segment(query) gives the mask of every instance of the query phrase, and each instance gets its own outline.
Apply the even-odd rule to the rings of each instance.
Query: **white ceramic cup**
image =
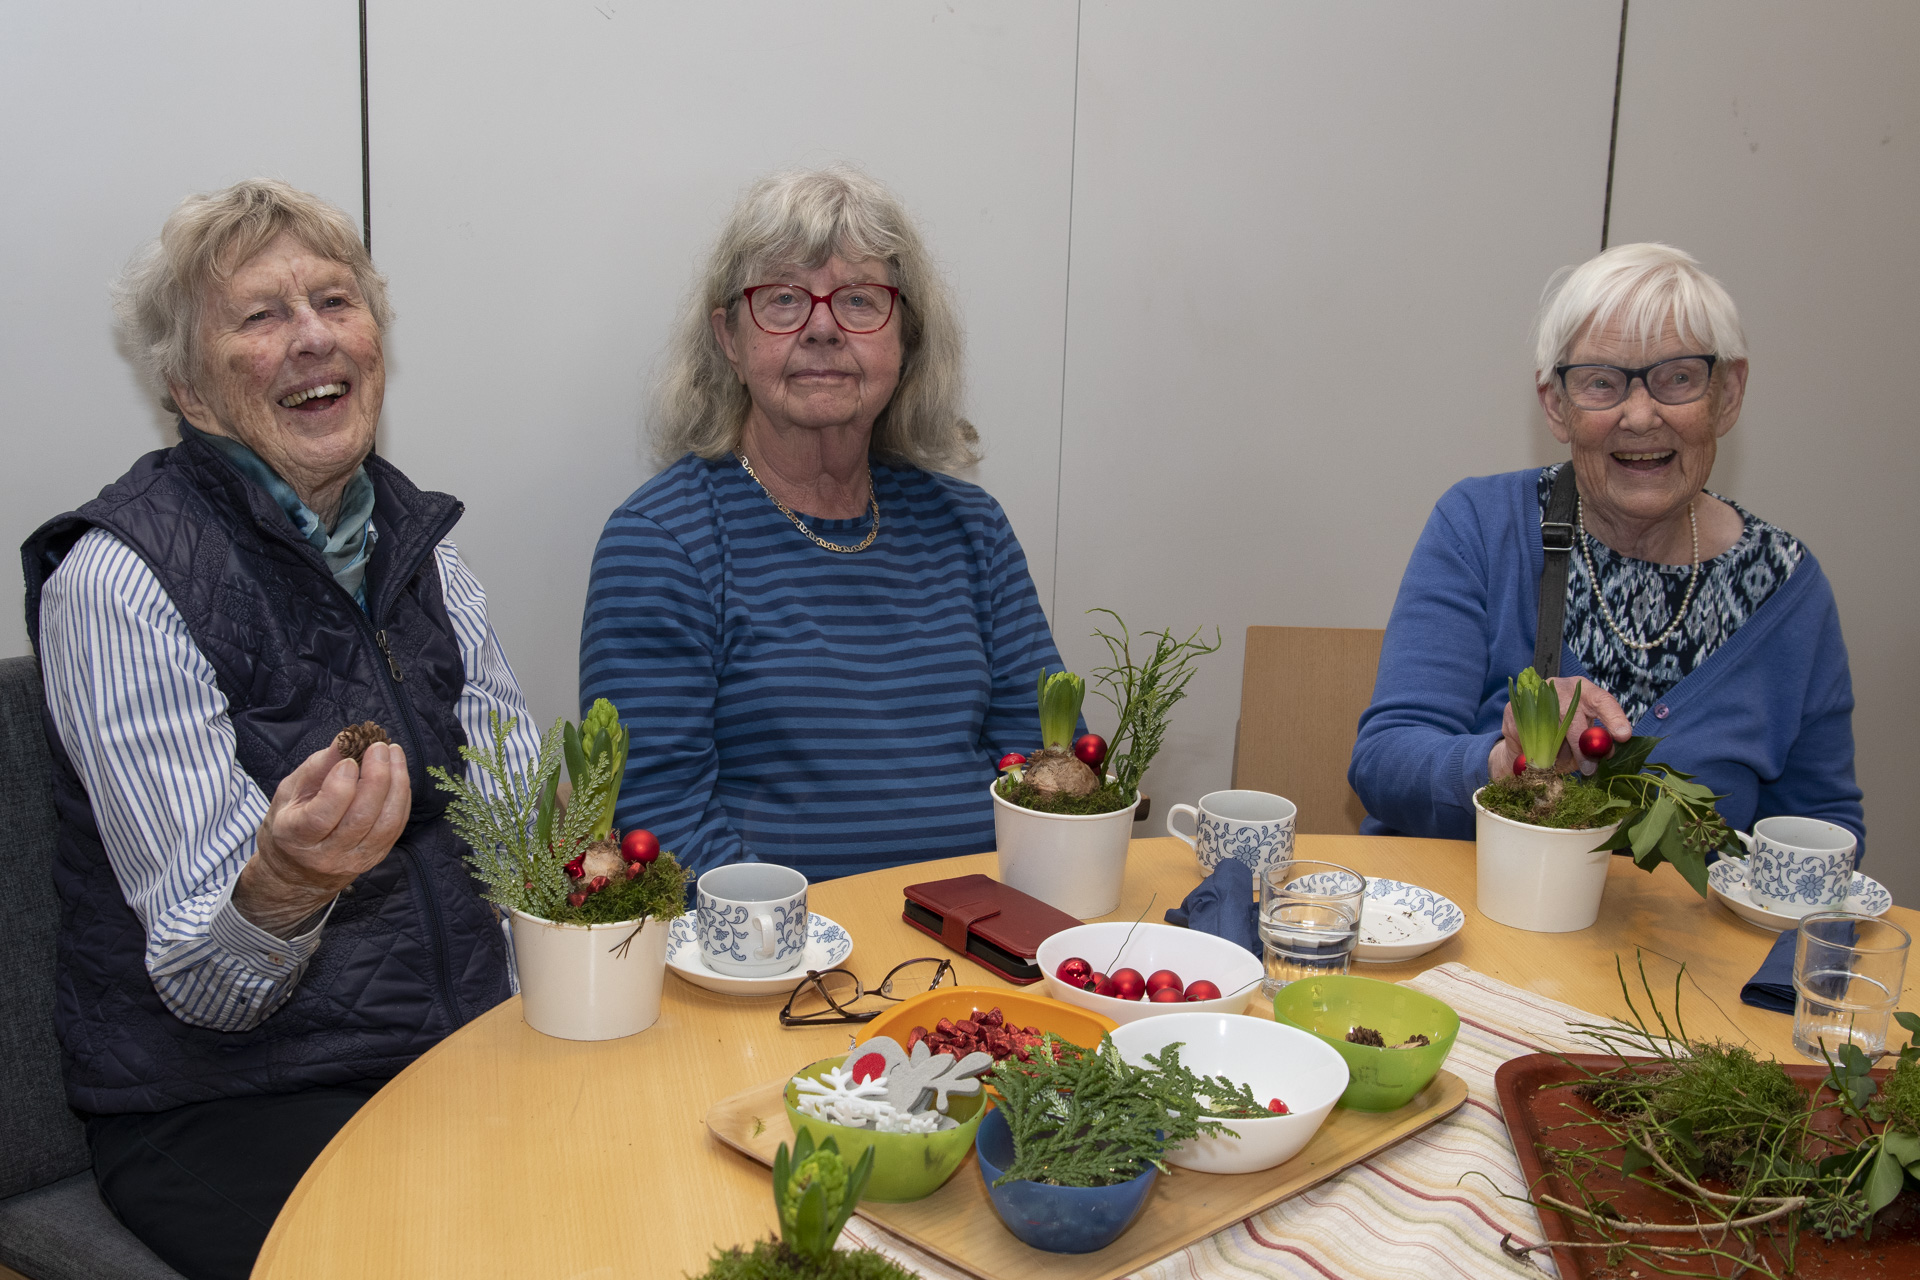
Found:
[[[1754,903],[1764,909],[1796,919],[1818,912],[1839,909],[1844,905],[1854,872],[1856,838],[1850,830],[1826,821],[1804,817],[1774,816],[1755,822],[1752,833],[1734,832],[1747,849],[1746,878]]]
[[[1196,806],[1176,803],[1167,811],[1166,832],[1193,847],[1203,871],[1211,873],[1224,859],[1241,861],[1256,876],[1292,857],[1297,809],[1293,802],[1277,795],[1253,790],[1225,790],[1204,795]],[[1176,828],[1175,819],[1183,814],[1195,821],[1192,836]]]
[[[746,977],[765,977],[794,969],[803,958],[808,927],[807,879],[796,870],[770,863],[739,863],[713,869],[698,877],[696,931],[703,963],[714,972]]]

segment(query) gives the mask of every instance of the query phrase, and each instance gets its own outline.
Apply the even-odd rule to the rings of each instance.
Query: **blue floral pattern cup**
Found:
[[[696,886],[696,931],[702,962],[714,972],[743,977],[764,977],[795,969],[803,957],[808,933],[807,880],[799,871],[768,863],[742,863],[716,868],[701,875]]]
[[[1227,790],[1207,794],[1200,799],[1198,806],[1179,804],[1170,807],[1166,821],[1167,833],[1192,846],[1204,872],[1211,873],[1221,862],[1230,859],[1244,863],[1255,876],[1292,858],[1297,810],[1293,802],[1273,794],[1251,790]],[[1196,828],[1191,836],[1176,827],[1176,818],[1183,814],[1192,819]]]
[[[1842,909],[1852,882],[1857,841],[1850,830],[1832,823],[1806,817],[1772,816],[1755,823],[1752,834],[1735,832],[1747,849],[1746,877],[1754,903],[1766,910],[1797,919],[1816,912]]]

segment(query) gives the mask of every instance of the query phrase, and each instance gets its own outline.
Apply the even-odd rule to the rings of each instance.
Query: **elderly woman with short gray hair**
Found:
[[[1861,793],[1854,776],[1851,679],[1833,591],[1812,554],[1798,539],[1707,488],[1718,444],[1740,418],[1749,370],[1745,335],[1728,292],[1689,255],[1664,244],[1618,245],[1564,274],[1551,285],[1536,325],[1536,391],[1555,439],[1571,448],[1568,463],[1461,481],[1441,497],[1412,555],[1387,629],[1372,704],[1362,717],[1348,777],[1370,816],[1363,830],[1469,840],[1475,835],[1474,791],[1513,770],[1519,750],[1506,680],[1528,666],[1554,667],[1562,706],[1579,697],[1556,768],[1593,770],[1578,741],[1596,723],[1618,742],[1634,734],[1662,737],[1657,759],[1694,775],[1720,797],[1719,812],[1737,830],[1776,813],[1827,819],[1865,841]]]
[[[451,496],[423,491],[372,451],[385,388],[386,288],[345,214],[279,181],[254,180],[183,201],[121,283],[122,324],[159,401],[179,415],[179,444],[147,455],[91,502],[42,526],[24,546],[29,628],[44,673],[59,819],[54,880],[62,901],[56,1017],[69,1100],[84,1117],[102,1197],[133,1232],[189,1278],[246,1276],[279,1208],[318,1151],[369,1096],[428,1047],[509,995],[509,964],[500,928],[466,868],[427,768],[461,769],[458,747],[487,736],[489,715],[519,718],[508,753],[524,769],[539,749],[522,697],[487,619],[484,594],[446,537],[462,510]]]
[[[696,870],[743,860],[777,861],[818,879],[994,847],[989,787],[999,754],[1037,742],[1036,675],[1060,664],[1018,541],[1001,507],[981,489],[945,473],[975,461],[977,435],[959,412],[961,336],[943,285],[905,208],[877,182],[849,168],[779,174],[753,186],[730,217],[675,333],[653,427],[663,470],[613,512],[594,555],[581,644],[580,698],[610,698],[633,734],[617,822],[644,823]]]

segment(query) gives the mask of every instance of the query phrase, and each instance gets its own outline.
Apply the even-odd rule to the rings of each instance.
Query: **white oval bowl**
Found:
[[[1144,1056],[1181,1041],[1181,1062],[1198,1075],[1219,1076],[1250,1087],[1256,1099],[1280,1098],[1290,1109],[1289,1114],[1224,1121],[1232,1135],[1203,1136],[1171,1148],[1164,1157],[1169,1163],[1204,1173],[1241,1174],[1272,1168],[1294,1157],[1309,1143],[1349,1084],[1349,1070],[1338,1052],[1320,1038],[1290,1025],[1230,1014],[1183,1012],[1122,1026],[1110,1035],[1116,1048],[1127,1062],[1144,1066]]]
[[[1236,944],[1210,934],[1163,924],[1119,922],[1090,923],[1063,930],[1041,942],[1035,957],[1051,997],[1100,1013],[1120,1023],[1181,1012],[1239,1014],[1258,991],[1265,968],[1260,960]],[[1054,973],[1062,962],[1077,955],[1109,975],[1116,968],[1134,967],[1145,977],[1160,969],[1172,969],[1185,983],[1204,978],[1213,982],[1225,993],[1218,1000],[1156,1004],[1146,999],[1128,1000],[1098,995],[1058,980]]]

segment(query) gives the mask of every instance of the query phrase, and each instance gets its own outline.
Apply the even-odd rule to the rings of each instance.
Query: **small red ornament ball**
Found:
[[[1140,1000],[1146,993],[1146,979],[1136,970],[1130,967],[1117,970],[1111,975],[1110,982],[1113,988],[1112,995],[1119,999],[1132,1000]]]
[[[636,861],[626,864],[625,878],[630,881],[645,873],[648,864]]]
[[[1180,991],[1184,989],[1184,985],[1178,974],[1168,969],[1164,969],[1153,972],[1146,980],[1145,989],[1150,997],[1163,989],[1170,988]]]
[[[884,1077],[886,1065],[885,1058],[877,1052],[864,1055],[855,1061],[852,1072],[854,1080],[858,1083],[863,1083],[870,1079]]]
[[[1096,994],[1109,996],[1113,995],[1113,987],[1112,980],[1104,973],[1095,970],[1089,977],[1084,988]]]
[[[1098,735],[1089,734],[1079,737],[1073,744],[1073,754],[1091,768],[1098,769],[1103,763],[1107,755],[1108,747],[1107,741]]]
[[[627,863],[649,864],[657,858],[660,852],[660,843],[653,833],[644,829],[635,829],[626,833],[621,844],[621,856]]]
[[[1217,985],[1208,980],[1200,979],[1188,984],[1185,989],[1184,998],[1187,1002],[1194,1002],[1214,1000],[1221,998],[1221,993]]]
[[[597,875],[589,882],[588,891],[592,893],[597,893],[605,889],[609,883],[609,878],[604,875]]]
[[[587,892],[582,891],[568,894],[567,901],[569,905],[577,908],[583,906],[588,896]]]
[[[997,763],[997,769],[1002,772],[1017,767],[1024,766],[1027,762],[1027,756],[1016,752],[1009,752],[1000,757]]]
[[[1581,753],[1591,760],[1601,760],[1610,755],[1615,745],[1612,735],[1603,727],[1596,725],[1585,730],[1580,736],[1578,743]]]
[[[1511,771],[1514,776],[1518,776],[1522,774],[1527,766],[1526,757],[1522,754],[1516,754]]]
[[[1269,1101],[1268,1110],[1277,1115],[1286,1115],[1290,1114],[1290,1109],[1285,1102],[1277,1098],[1274,1098]]]
[[[1076,987],[1084,987],[1093,972],[1089,962],[1079,957],[1070,957],[1061,963],[1056,970],[1056,976],[1060,981]]]
[[[1184,996],[1180,987],[1162,987],[1149,993],[1149,1002],[1160,1003],[1184,1002]]]
[[[564,865],[564,870],[569,877],[578,880],[584,875],[584,854],[576,857]]]

